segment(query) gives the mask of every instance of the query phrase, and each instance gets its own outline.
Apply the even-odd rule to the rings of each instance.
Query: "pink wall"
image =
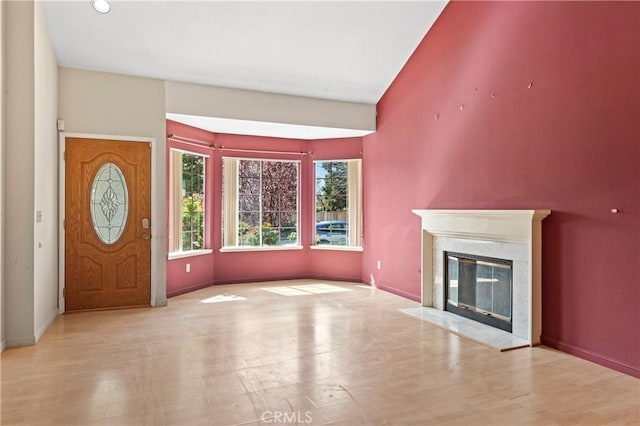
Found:
[[[206,223],[208,247],[213,249],[213,254],[170,260],[167,264],[167,295],[171,296],[218,283],[246,282],[250,281],[304,278],[308,277],[360,281],[362,262],[362,253],[311,250],[309,246],[314,240],[313,173],[313,160],[361,158],[362,138],[337,140],[307,141],[222,134],[216,134],[167,120],[167,133],[214,143],[219,147],[261,150],[306,152],[311,151],[311,155],[301,157],[251,154],[205,148],[200,149],[169,140],[168,146],[211,154],[206,166],[209,178],[207,182],[207,208],[211,212]],[[301,159],[301,190],[301,208],[302,250],[219,253],[221,245],[222,155],[226,156]],[[186,272],[186,263],[190,264],[191,272]]]
[[[640,376],[640,68],[640,3],[545,2],[451,2],[378,104],[378,132],[364,138],[365,242],[362,279],[418,301],[420,294],[420,221],[410,211],[415,208],[551,208],[552,214],[543,223],[543,343],[636,376]],[[383,264],[380,272],[375,268],[378,260]],[[620,209],[620,214],[610,214],[612,208]]]

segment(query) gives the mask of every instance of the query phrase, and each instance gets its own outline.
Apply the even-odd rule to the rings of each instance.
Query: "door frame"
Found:
[[[158,291],[165,286],[160,286],[158,281],[160,277],[158,273],[159,269],[164,266],[158,264],[159,255],[165,248],[165,240],[159,236],[163,235],[164,224],[159,223],[159,208],[153,203],[162,197],[156,197],[159,189],[156,174],[158,165],[156,156],[157,152],[157,140],[153,137],[142,137],[80,133],[60,132],[59,155],[59,257],[58,292],[58,310],[61,315],[65,312],[65,300],[64,296],[65,278],[65,237],[64,220],[66,216],[66,208],[65,204],[66,198],[65,188],[66,174],[66,165],[65,154],[67,138],[99,139],[138,143],[149,143],[151,147],[151,195],[151,226],[152,232],[151,255],[151,287],[150,306],[166,306],[166,295],[159,295]]]

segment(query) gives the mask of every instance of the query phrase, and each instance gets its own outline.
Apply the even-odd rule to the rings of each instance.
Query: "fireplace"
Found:
[[[433,323],[455,333],[465,335],[475,340],[506,350],[517,347],[538,345],[540,341],[542,317],[541,278],[542,220],[550,214],[550,210],[413,210],[422,220],[422,303],[420,308],[411,308],[414,314],[428,321],[432,318],[436,318]]]
[[[510,332],[512,331],[512,261],[463,253],[444,251],[443,256],[445,292],[444,304],[445,310],[470,319]]]

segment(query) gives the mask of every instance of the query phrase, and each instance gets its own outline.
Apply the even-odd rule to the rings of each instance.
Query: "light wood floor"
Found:
[[[37,346],[5,350],[1,359],[1,424],[161,425],[232,424],[301,424],[382,425],[393,424],[500,425],[531,424],[536,425],[639,424],[640,380],[545,347],[529,348],[502,353],[449,333],[397,310],[418,304],[384,292],[346,283],[329,283],[349,291],[288,296],[263,290],[279,286],[319,284],[313,281],[286,281],[213,287],[171,299],[168,307],[72,314],[59,317]],[[247,298],[223,303],[202,303],[205,299],[224,294]]]

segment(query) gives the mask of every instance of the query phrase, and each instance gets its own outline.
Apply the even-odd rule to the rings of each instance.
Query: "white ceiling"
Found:
[[[102,16],[93,10],[89,0],[72,1],[46,1],[45,10],[56,55],[60,66],[275,93],[376,104],[445,6],[447,1],[274,1],[249,2],[245,1],[112,1],[112,11]]]

